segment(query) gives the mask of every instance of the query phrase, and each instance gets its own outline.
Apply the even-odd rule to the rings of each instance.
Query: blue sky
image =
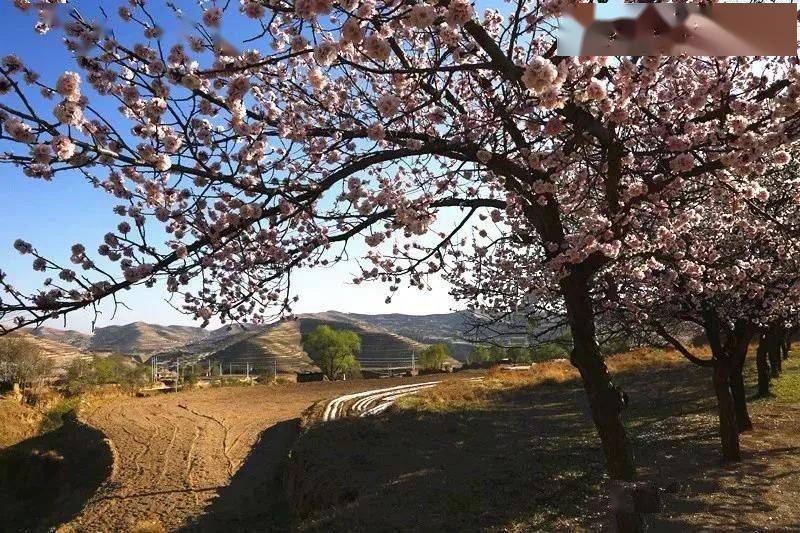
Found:
[[[20,237],[31,243],[44,255],[66,262],[71,244],[81,241],[92,252],[102,240],[102,236],[121,220],[110,211],[116,203],[113,197],[88,185],[80,175],[59,174],[50,183],[25,177],[19,170],[9,166],[0,166],[0,269],[7,273],[7,279],[19,288],[32,289],[40,287],[44,276],[31,270],[31,256],[21,256],[11,247],[14,240]],[[384,304],[389,287],[381,284],[353,285],[349,283],[358,268],[355,263],[343,263],[325,270],[301,271],[292,281],[300,296],[295,312],[313,312],[333,309],[347,312],[425,314],[449,311],[457,306],[447,293],[447,286],[443,281],[433,280],[433,292],[421,292],[416,289],[403,288],[394,295],[392,304]],[[42,37],[34,32],[35,13],[21,13],[12,7],[9,0],[0,4],[0,55],[14,53],[41,75],[43,80],[51,83],[65,70],[78,70],[60,41],[60,33],[54,31]],[[142,321],[165,324],[194,324],[192,320],[171,308],[164,299],[167,294],[163,289],[138,287],[119,297],[130,309],[120,306],[112,319],[113,305],[103,305],[96,326]],[[86,331],[90,330],[94,312],[76,312],[67,318],[66,328]],[[83,11],[96,12],[97,2],[71,2]],[[118,2],[103,2],[112,17]],[[162,0],[155,0],[148,4],[156,8],[163,5]],[[64,328],[63,320],[46,324]],[[164,13],[158,20],[169,20],[171,15]]]

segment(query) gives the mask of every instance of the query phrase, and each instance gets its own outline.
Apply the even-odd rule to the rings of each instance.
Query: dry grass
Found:
[[[147,520],[145,521],[139,521],[131,528],[130,533],[166,533],[166,529],[164,527],[159,521],[155,520]]]
[[[583,531],[608,530],[603,461],[578,374],[566,360],[539,364],[530,371],[490,371],[483,382],[448,382],[417,396],[405,398],[387,416],[343,420],[311,427],[299,440],[292,457],[293,475],[292,500],[301,531],[338,532],[418,530],[477,531]],[[715,402],[709,369],[695,367],[673,350],[642,349],[610,357],[606,360],[615,380],[630,396],[624,416],[642,478],[667,489],[665,512],[652,517],[653,531],[796,531],[800,518],[800,464],[796,436],[800,428],[800,352],[786,362],[784,375],[774,383],[775,398],[750,403],[756,430],[742,436],[744,460],[734,468],[720,463]],[[754,369],[751,360],[747,370],[747,386],[754,392]],[[694,347],[695,354],[708,358],[708,348]]]
[[[424,409],[435,411],[446,411],[454,409],[477,408],[496,400],[499,395],[517,394],[523,390],[543,386],[563,384],[579,378],[578,370],[565,358],[536,364],[529,370],[507,371],[498,366],[491,368],[483,381],[445,383],[422,394],[403,398],[398,401],[398,407]],[[675,350],[652,348],[639,348],[626,353],[613,355],[607,358],[606,362],[612,374],[620,374],[640,372],[646,369],[652,370],[687,365],[686,359]],[[699,348],[694,351],[698,356],[708,357],[707,348]]]
[[[27,406],[12,398],[0,398],[0,449],[13,445],[34,435],[41,419],[41,414],[37,411]]]

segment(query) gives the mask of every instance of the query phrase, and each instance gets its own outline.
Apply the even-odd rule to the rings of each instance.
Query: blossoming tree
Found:
[[[723,180],[745,187],[759,174],[787,162],[777,151],[797,135],[798,74],[789,60],[732,58],[555,58],[554,19],[558,2],[518,1],[478,14],[467,0],[420,2],[360,0],[244,0],[240,5],[208,3],[186,40],[163,30],[142,0],[121,5],[115,20],[91,21],[75,11],[59,20],[58,11],[16,0],[20,9],[39,10],[38,31],[61,28],[78,67],[55,80],[43,80],[18,56],[6,56],[0,69],[3,158],[33,178],[51,180],[76,171],[120,200],[115,211],[122,219],[97,248],[75,243],[67,266],[21,239],[14,246],[33,257],[34,268],[54,275],[40,292],[25,294],[0,274],[4,291],[0,312],[15,321],[6,331],[87,307],[128,287],[164,279],[168,290],[182,297],[182,309],[205,323],[215,314],[226,320],[263,320],[292,308],[291,272],[343,259],[352,240],[362,239],[371,249],[355,282],[379,279],[396,288],[404,276],[413,287],[425,288],[429,274],[445,272],[468,288],[481,273],[480,259],[496,240],[535,251],[532,263],[507,265],[516,274],[515,291],[497,299],[497,305],[516,305],[518,295],[531,302],[546,293],[561,299],[574,340],[573,364],[580,370],[611,478],[628,482],[636,477],[633,454],[620,417],[621,394],[612,383],[597,346],[592,294],[600,272],[610,269],[642,212],[664,211],[667,197]],[[142,36],[127,42],[102,27],[129,24]],[[622,530],[638,530],[642,525],[636,513],[620,512],[617,518]],[[52,98],[51,107],[32,106],[30,90]],[[159,223],[169,235],[158,243],[147,229]],[[99,101],[113,102],[117,113],[98,113]],[[226,27],[241,35],[249,19],[248,37],[232,41]],[[466,238],[474,225],[477,240]]]
[[[723,456],[731,461],[740,459],[738,433],[752,428],[746,400],[743,369],[750,343],[759,332],[797,322],[800,297],[799,257],[800,243],[797,238],[798,185],[788,172],[777,170],[761,175],[759,188],[754,191],[743,191],[733,184],[723,182],[717,187],[710,186],[693,200],[683,202],[684,212],[668,221],[655,220],[649,231],[660,236],[645,243],[617,269],[615,279],[608,278],[602,291],[605,307],[631,324],[661,335],[694,363],[713,370],[713,383],[718,402]],[[712,355],[710,360],[697,356],[670,331],[670,324],[692,322],[704,330]]]

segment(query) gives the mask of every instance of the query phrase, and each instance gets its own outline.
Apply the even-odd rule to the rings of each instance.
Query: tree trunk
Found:
[[[769,395],[770,391],[770,383],[771,379],[768,358],[768,354],[769,332],[763,332],[760,337],[756,356],[758,379],[758,397],[765,397]]]
[[[791,340],[793,333],[792,328],[784,328],[784,336],[782,340],[783,355],[782,359],[787,360],[789,357],[789,352],[791,348]]]
[[[729,362],[724,360],[715,360],[713,371],[713,383],[718,402],[719,425],[723,457],[727,461],[737,461],[741,460],[739,441],[739,434],[735,406],[731,390]]]
[[[753,426],[748,410],[745,386],[744,387],[743,371],[750,342],[752,338],[754,331],[750,324],[744,321],[742,321],[736,324],[732,340],[729,344],[729,355],[731,359],[731,366],[730,385],[735,407],[737,426],[739,433],[750,430],[754,427]]]
[[[731,387],[731,373],[733,360],[734,348],[737,344],[737,332],[741,332],[741,328],[728,329],[723,340],[722,324],[715,309],[711,308],[705,310],[705,328],[713,356],[713,384],[718,404],[719,428],[723,458],[727,461],[740,461],[739,431],[736,416],[736,409]]]
[[[753,430],[753,425],[748,410],[745,388],[742,373],[740,372],[735,372],[731,374],[730,383],[731,392],[734,403],[736,416],[737,428],[740,433],[746,431]]]
[[[626,433],[621,416],[623,404],[620,390],[612,383],[610,375],[601,355],[596,339],[592,302],[586,277],[579,273],[575,273],[561,282],[573,341],[573,350],[571,354],[571,362],[579,370],[589,401],[592,417],[601,441],[609,476],[612,480],[631,482],[637,478],[632,445]],[[646,530],[642,515],[634,512],[630,510],[617,510],[615,516],[619,532],[636,532]]]
[[[776,377],[780,376],[782,369],[782,357],[779,340],[776,335],[773,335],[773,339],[770,344],[769,357],[772,377]]]

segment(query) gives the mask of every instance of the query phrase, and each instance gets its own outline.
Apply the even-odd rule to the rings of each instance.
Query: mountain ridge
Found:
[[[277,353],[283,355],[285,342],[274,342],[269,336],[287,334],[273,331],[288,321],[298,321],[301,336],[320,324],[328,324],[333,327],[355,329],[363,338],[365,357],[397,351],[418,352],[428,345],[440,342],[449,344],[457,360],[464,360],[478,339],[467,337],[467,330],[473,321],[480,320],[476,314],[468,312],[437,313],[417,315],[399,313],[377,314],[350,313],[332,310],[313,313],[303,313],[268,324],[227,324],[215,329],[205,329],[197,326],[163,325],[138,321],[122,325],[113,325],[96,328],[93,334],[50,327],[42,327],[24,330],[34,336],[61,343],[85,352],[109,352],[125,354],[144,362],[155,356],[191,356],[199,358],[212,358],[219,354],[219,358],[230,359],[234,353],[247,358],[254,353],[267,358]],[[299,336],[291,336],[294,343],[293,352],[301,351]],[[504,338],[510,342],[522,342],[521,336],[508,334]],[[300,358],[296,362],[302,366],[309,362]]]

